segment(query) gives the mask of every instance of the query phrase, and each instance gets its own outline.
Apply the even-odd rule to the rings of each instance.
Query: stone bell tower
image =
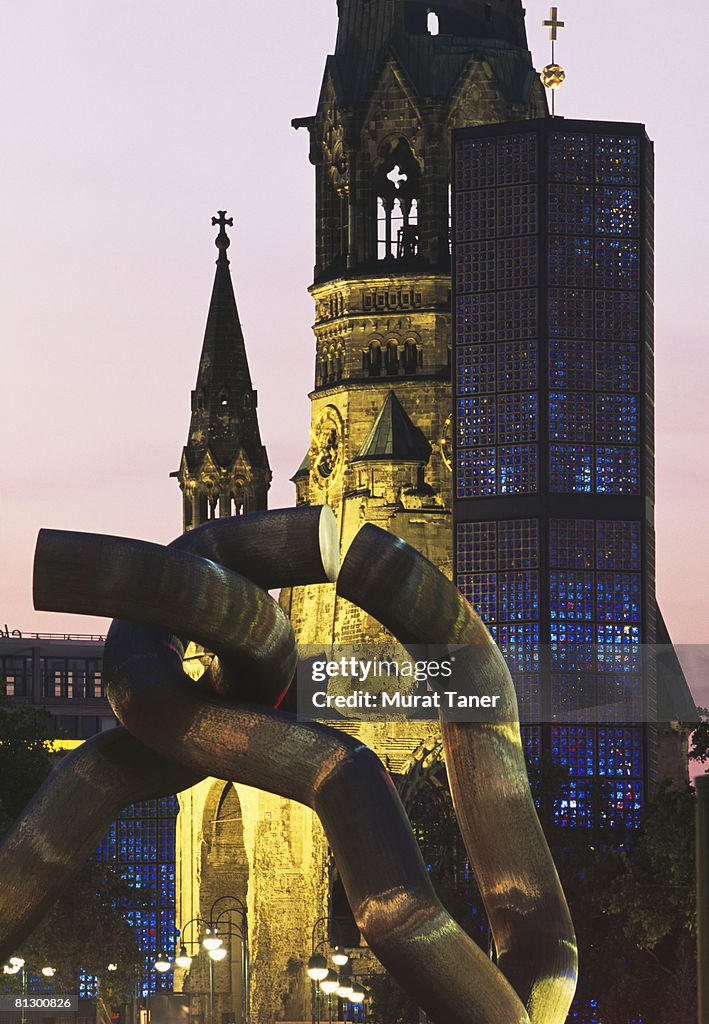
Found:
[[[215,241],[219,254],[195,389],[191,392],[191,417],[187,444],[184,448],[179,470],[175,473],[183,493],[183,530],[187,531],[213,518],[266,509],[271,476],[266,450],[261,442],[257,412],[257,392],[252,386],[244,339],[236,304],[227,255],[230,240],[224,229],[234,223],[224,210],[211,219],[220,229]]]
[[[292,122],[308,129],[316,182],[316,257],[313,286],[316,349],[310,449],[294,478],[298,502],[331,504],[339,520],[343,551],[366,520],[405,537],[450,575],[451,566],[450,365],[451,340],[450,217],[450,137],[455,127],[545,116],[545,97],[527,49],[523,9],[519,0],[480,3],[469,0],[339,0],[339,32],[334,55],[328,56],[316,115]],[[336,600],[333,587],[303,588],[283,596],[301,643],[348,642],[377,637],[379,628],[346,602]]]

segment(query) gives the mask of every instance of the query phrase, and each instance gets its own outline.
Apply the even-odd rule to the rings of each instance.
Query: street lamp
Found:
[[[193,959],[188,952],[186,946],[183,941],[180,946],[179,952],[175,957],[174,962],[176,966],[184,970],[189,970]]]
[[[354,1004],[363,1004],[365,997],[365,993],[362,987],[357,983],[355,983],[349,996],[349,1000]]]
[[[347,964],[349,960],[348,954],[340,947],[336,945],[331,957],[332,960],[339,968]]]
[[[326,958],[322,954],[314,953],[309,959],[307,968],[307,972],[312,981],[321,982],[327,977],[329,971]]]
[[[341,968],[338,979],[338,986],[336,990],[338,997],[349,999],[353,991],[353,983],[351,975],[349,971]]]

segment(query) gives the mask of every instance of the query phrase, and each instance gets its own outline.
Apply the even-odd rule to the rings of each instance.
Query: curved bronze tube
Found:
[[[78,871],[122,809],[130,803],[170,795],[198,783],[202,777],[153,752],[120,727],[99,734],[65,755],[0,842],[0,963],[18,951],[19,946],[40,922],[64,887]]]
[[[514,688],[507,666],[481,620],[454,586],[435,566],[403,541],[368,523],[357,535],[347,553],[338,578],[337,591],[383,623],[403,643],[468,644],[466,672],[472,691],[502,695],[494,723],[441,721],[447,771],[459,825],[485,905],[498,954],[498,965],[526,1006],[532,1024],[563,1024],[575,990],[577,971],[576,938],[566,902],[531,796],[521,742]]]
[[[96,736],[63,758],[0,844],[0,961],[15,952],[22,941],[34,929],[68,881],[75,875],[102,835],[124,807],[133,802],[174,794],[199,782],[206,773],[193,774],[168,757],[162,758],[121,727]],[[336,522],[329,507],[297,508],[210,523],[173,543],[189,551],[192,536],[196,554],[209,553],[205,545],[218,541],[218,555],[227,569],[257,571],[260,583],[270,588],[333,581],[338,569]],[[78,601],[85,610],[85,594],[70,598],[78,566],[67,555],[76,551],[80,537],[45,530],[40,536],[35,562],[35,577],[37,597],[53,609]],[[231,525],[228,540],[221,541],[225,521]],[[270,688],[271,700],[278,696],[277,687]],[[253,551],[258,551],[258,566],[253,565]],[[105,591],[99,600],[108,600]]]
[[[192,771],[245,783],[306,803],[318,812],[334,851],[351,905],[373,951],[437,1021],[453,1024],[526,1024],[528,1017],[513,990],[484,954],[447,914],[436,897],[391,778],[373,753],[354,739],[323,726],[299,724],[292,716],[214,697],[189,685],[181,666],[182,647],[175,638],[153,629],[118,621],[112,625],[106,645],[104,667],[115,712],[139,739]],[[121,576],[110,565],[110,551],[104,557],[119,606],[124,604]],[[260,598],[240,583],[241,598],[252,603],[242,614],[249,621]],[[168,590],[158,597],[168,618],[177,595]],[[200,635],[207,638],[215,633],[205,612],[199,624]],[[88,604],[92,604],[90,577],[82,572],[82,591]],[[201,576],[203,570],[196,560],[182,563],[183,571]],[[100,582],[96,582],[101,602],[111,599]],[[58,589],[51,602],[66,608]],[[125,549],[121,546],[112,557],[119,557]]]

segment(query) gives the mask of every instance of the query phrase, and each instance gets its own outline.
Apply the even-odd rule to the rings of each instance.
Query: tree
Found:
[[[136,892],[107,865],[92,857],[59,898],[43,922],[16,953],[32,965],[50,964],[56,969],[55,986],[58,991],[75,991],[79,969],[98,976],[104,1000],[112,997],[117,1003],[127,1000],[141,958],[133,932],[120,908],[129,901],[136,902]],[[8,829],[49,773],[59,755],[49,737],[53,733],[53,722],[49,716],[27,705],[8,701],[0,696],[0,836]],[[4,976],[2,981],[8,991],[20,984],[19,976]],[[118,970],[108,972],[108,963],[117,964]]]

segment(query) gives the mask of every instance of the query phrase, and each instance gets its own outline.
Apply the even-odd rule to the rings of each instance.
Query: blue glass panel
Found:
[[[549,285],[556,287],[589,288],[594,285],[594,265],[591,239],[571,236],[550,236],[548,246]]]
[[[456,333],[459,344],[495,342],[497,330],[495,293],[478,293],[476,294],[458,296],[456,310]]]
[[[527,622],[515,624],[500,624],[497,628],[495,638],[511,672],[534,672],[539,670],[539,626],[537,622]]]
[[[553,815],[555,825],[562,827],[589,827],[592,823],[591,811],[592,793],[588,783],[574,779],[560,783],[560,796],[554,800]]]
[[[505,186],[497,189],[497,233],[499,237],[535,234],[537,229],[537,190],[535,185],[520,185],[518,186]]]
[[[597,287],[608,288],[637,289],[639,285],[639,242],[631,239],[611,237],[598,237],[595,244],[595,266],[596,270],[595,281]]]
[[[456,288],[458,294],[474,292],[488,292],[494,290],[496,285],[495,241],[482,241],[458,244],[456,252]]]
[[[529,133],[520,133],[509,136],[502,136],[497,139],[497,171],[496,180],[498,185],[504,185],[531,182],[536,180],[537,174],[537,142],[536,135]]]
[[[537,395],[533,392],[512,392],[502,395],[497,399],[498,419],[498,437],[501,442],[516,442],[532,441],[537,439]]]
[[[626,291],[598,290],[595,295],[595,337],[601,339],[614,339],[620,341],[637,341],[640,336],[640,315],[639,296],[638,292]]]
[[[498,527],[499,531],[499,568],[504,570],[537,568],[539,561],[539,524],[537,519],[500,520]]]
[[[498,344],[498,388],[501,392],[521,390],[531,390],[537,387],[537,342],[532,340],[508,341]]]
[[[458,346],[456,353],[456,381],[458,394],[487,393],[495,391],[495,347],[492,343],[485,345],[472,345]]]
[[[592,568],[594,564],[594,521],[589,519],[550,519],[550,567],[555,568],[574,568],[579,569]]]
[[[640,377],[640,357],[638,345],[619,342],[606,342],[598,341],[596,345],[595,363],[596,387],[599,391],[639,391]]]
[[[597,659],[599,671],[615,673],[630,673],[637,674],[640,669],[640,631],[639,626],[618,624],[606,625],[597,625]]]
[[[615,394],[601,393],[596,396],[596,439],[601,442],[638,444],[640,428],[639,419],[639,400],[637,396],[628,394]]]
[[[551,340],[549,344],[549,382],[551,387],[566,390],[592,390],[594,386],[592,344],[588,341]]]
[[[503,341],[521,339],[533,339],[538,335],[537,314],[537,290],[533,289],[519,289],[497,292],[497,309],[496,336],[498,340]]]
[[[552,620],[581,621],[589,621],[593,619],[594,602],[593,595],[593,573],[568,571],[564,572],[552,571],[550,575],[550,616]]]
[[[537,488],[537,445],[513,445],[499,448],[499,494],[522,493],[533,493]]]
[[[456,241],[461,242],[494,237],[496,229],[496,211],[495,188],[482,188],[475,191],[459,193],[456,198],[455,213],[455,223]]]
[[[499,617],[501,621],[509,622],[537,620],[539,616],[539,582],[538,573],[534,571],[499,573]]]
[[[585,392],[549,392],[549,436],[551,440],[557,440],[583,442],[593,442],[593,395]]]
[[[551,654],[551,668],[568,671],[591,671],[595,668],[594,635],[594,628],[591,622],[571,622],[554,620],[550,626]]]
[[[551,338],[584,339],[593,339],[593,289],[565,289],[549,288],[548,307],[549,334]]]
[[[575,184],[549,184],[549,231],[553,234],[564,234],[586,236],[591,234],[593,225],[593,208],[592,187]]]
[[[637,236],[639,231],[639,197],[638,190],[633,188],[613,187],[599,187],[596,191],[596,214],[595,219],[596,233],[600,235],[616,235]]]
[[[596,180],[604,184],[635,185],[639,184],[640,178],[640,151],[639,138],[630,136],[602,135],[595,138],[595,168]]]
[[[496,253],[497,257],[497,278],[496,285],[500,289],[522,289],[535,288],[538,282],[537,245],[537,240],[535,236],[522,236],[498,240]],[[481,286],[481,290],[487,290]],[[491,288],[496,286],[492,284]]]
[[[497,567],[497,524],[493,521],[460,523],[457,527],[457,572],[494,571]]]
[[[592,489],[592,466],[591,447],[584,445],[551,444],[550,449],[550,490],[554,492],[577,492],[590,493]]]
[[[476,396],[457,399],[457,422],[458,428],[457,435],[458,445],[463,448],[495,442],[495,424],[496,404],[493,396]]]
[[[583,182],[591,181],[593,176],[593,155],[591,135],[564,133],[552,133],[549,137],[549,178],[554,181]]]
[[[491,186],[495,184],[495,165],[496,147],[494,139],[468,139],[459,141],[456,147],[456,186],[458,190],[469,188],[473,185],[476,187]]]
[[[458,496],[463,497],[474,497],[496,494],[496,456],[494,448],[463,449],[457,453],[458,483]]]
[[[596,491],[603,493],[626,494],[639,494],[639,449],[635,447],[605,446],[596,448]]]
[[[641,595],[640,573],[602,573],[598,572],[596,583],[597,617],[599,622],[606,622],[627,623],[640,621]]]
[[[599,520],[596,525],[597,535],[597,568],[601,570],[640,570],[641,564],[641,532],[640,523],[631,521]]]
[[[553,762],[562,766],[568,770],[572,776],[590,776],[594,774],[595,762],[596,731],[594,727],[584,726],[551,726],[551,746]]]

